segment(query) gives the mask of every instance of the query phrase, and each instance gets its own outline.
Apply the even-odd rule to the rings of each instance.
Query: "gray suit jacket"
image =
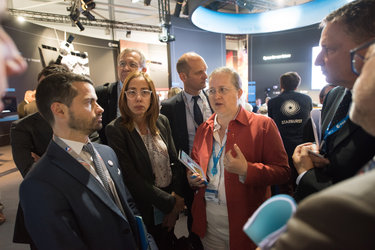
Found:
[[[335,185],[323,191],[309,197],[300,203],[296,213],[289,221],[287,225],[287,232],[282,234],[272,249],[283,250],[291,250],[295,249],[302,250],[306,250],[361,249],[375,249],[375,208],[375,170],[371,172],[357,176]]]
[[[75,159],[52,140],[46,152],[36,164],[23,181],[20,187],[20,200],[25,216],[25,225],[38,250],[49,249],[138,249],[140,245],[138,230],[133,212],[137,213],[135,206],[130,195],[124,185],[115,153],[108,146],[94,144],[102,158],[114,182],[126,215],[123,215],[112,199],[108,195],[100,183]],[[151,239],[153,249],[158,249]]]

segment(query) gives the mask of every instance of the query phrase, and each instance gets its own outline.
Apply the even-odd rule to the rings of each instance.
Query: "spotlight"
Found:
[[[145,6],[149,6],[151,2],[151,0],[144,0],[144,4]]]
[[[126,38],[130,38],[131,36],[131,31],[126,31]]]

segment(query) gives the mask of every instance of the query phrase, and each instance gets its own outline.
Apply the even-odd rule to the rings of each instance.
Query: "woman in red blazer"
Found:
[[[242,94],[240,75],[229,68],[223,67],[217,69],[210,75],[208,92],[210,104],[215,112],[211,117],[198,128],[191,155],[194,160],[201,166],[208,179],[208,185],[204,184],[203,179],[188,170],[188,181],[193,188],[197,188],[192,208],[193,220],[192,230],[201,237],[205,249],[230,249],[234,250],[249,249],[255,249],[255,245],[245,234],[241,229],[252,214],[270,195],[270,185],[286,183],[290,177],[290,169],[288,165],[288,159],[280,135],[276,126],[270,118],[245,111],[238,103]]]

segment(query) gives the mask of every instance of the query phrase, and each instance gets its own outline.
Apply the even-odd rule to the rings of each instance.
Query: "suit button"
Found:
[[[123,232],[125,234],[129,234],[130,233],[130,229],[124,229]]]

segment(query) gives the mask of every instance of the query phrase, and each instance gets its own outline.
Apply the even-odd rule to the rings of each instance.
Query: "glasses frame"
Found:
[[[142,90],[139,92],[135,90],[131,89],[130,90],[126,90],[125,93],[127,98],[130,99],[134,99],[138,97],[139,96],[143,97],[141,98],[146,98],[151,97],[152,93],[152,90],[145,90],[147,89]],[[132,96],[130,95],[134,94],[136,95]],[[145,94],[146,93],[148,94]]]
[[[359,54],[357,54],[358,51],[369,47],[374,44],[375,44],[375,39],[373,39],[351,50],[350,51],[351,64],[351,68],[354,74],[356,74],[358,77],[360,74],[360,73],[357,69],[355,65],[356,62],[355,57],[356,56],[357,56],[363,61],[365,61],[365,57]]]
[[[125,68],[127,66],[132,69],[139,69],[139,65],[138,63],[134,63],[136,64],[136,67],[132,67],[131,65],[133,62],[120,61],[118,64],[118,67],[121,68]]]
[[[234,88],[220,87],[219,86],[218,90],[214,89],[215,88],[210,88],[206,90],[206,92],[208,96],[216,96],[214,95],[219,94],[223,96],[224,95],[228,94],[229,91],[233,89]]]

